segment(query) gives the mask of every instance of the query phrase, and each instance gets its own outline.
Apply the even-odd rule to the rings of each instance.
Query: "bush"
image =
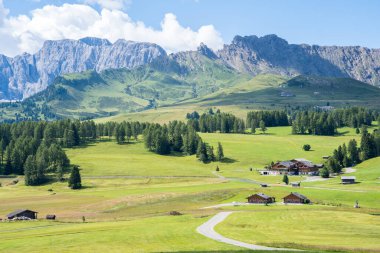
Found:
[[[329,178],[329,174],[330,174],[328,169],[325,167],[319,170],[319,175],[323,178]]]
[[[176,216],[182,215],[183,214],[177,211],[171,211],[169,214],[169,215]]]
[[[307,144],[303,145],[303,150],[306,151],[310,151],[311,149],[311,145]]]

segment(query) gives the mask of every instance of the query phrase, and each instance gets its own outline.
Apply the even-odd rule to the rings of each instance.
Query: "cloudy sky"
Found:
[[[0,0],[0,53],[10,56],[14,56],[23,52],[35,53],[45,40],[70,39],[77,39],[88,36],[106,38],[113,42],[121,38],[129,40],[153,42],[159,44],[169,52],[195,49],[202,41],[213,49],[218,49],[231,41],[234,35],[254,35],[276,34],[286,39],[291,43],[302,43],[326,45],[359,45],[375,48],[380,48],[380,22],[377,22],[380,5],[380,1],[370,0],[357,1],[353,0],[286,0],[196,0]]]

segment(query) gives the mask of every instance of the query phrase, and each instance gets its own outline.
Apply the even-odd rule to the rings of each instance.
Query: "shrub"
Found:
[[[310,151],[311,149],[311,145],[307,144],[303,145],[303,150],[306,151]]]

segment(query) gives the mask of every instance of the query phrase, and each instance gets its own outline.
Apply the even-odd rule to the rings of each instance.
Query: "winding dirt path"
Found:
[[[197,228],[197,232],[211,239],[228,244],[236,246],[253,250],[258,250],[275,251],[279,250],[286,251],[301,251],[299,250],[293,249],[279,248],[275,248],[251,244],[239,241],[233,239],[227,238],[221,235],[214,230],[214,227],[221,222],[223,222],[229,215],[233,213],[232,211],[230,212],[221,212],[212,217],[212,218]]]

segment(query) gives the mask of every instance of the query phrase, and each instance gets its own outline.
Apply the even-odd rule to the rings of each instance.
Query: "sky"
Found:
[[[34,53],[42,47],[44,40],[77,39],[88,36],[105,38],[113,42],[120,39],[157,43],[170,53],[187,50],[194,50],[202,42],[215,50],[222,48],[224,44],[229,44],[235,35],[257,35],[276,34],[291,43],[298,44],[302,43],[322,45],[365,46],[371,48],[380,48],[380,24],[377,20],[380,12],[380,1],[373,0],[214,0],[0,0],[0,53],[9,56],[14,56],[23,52]]]

